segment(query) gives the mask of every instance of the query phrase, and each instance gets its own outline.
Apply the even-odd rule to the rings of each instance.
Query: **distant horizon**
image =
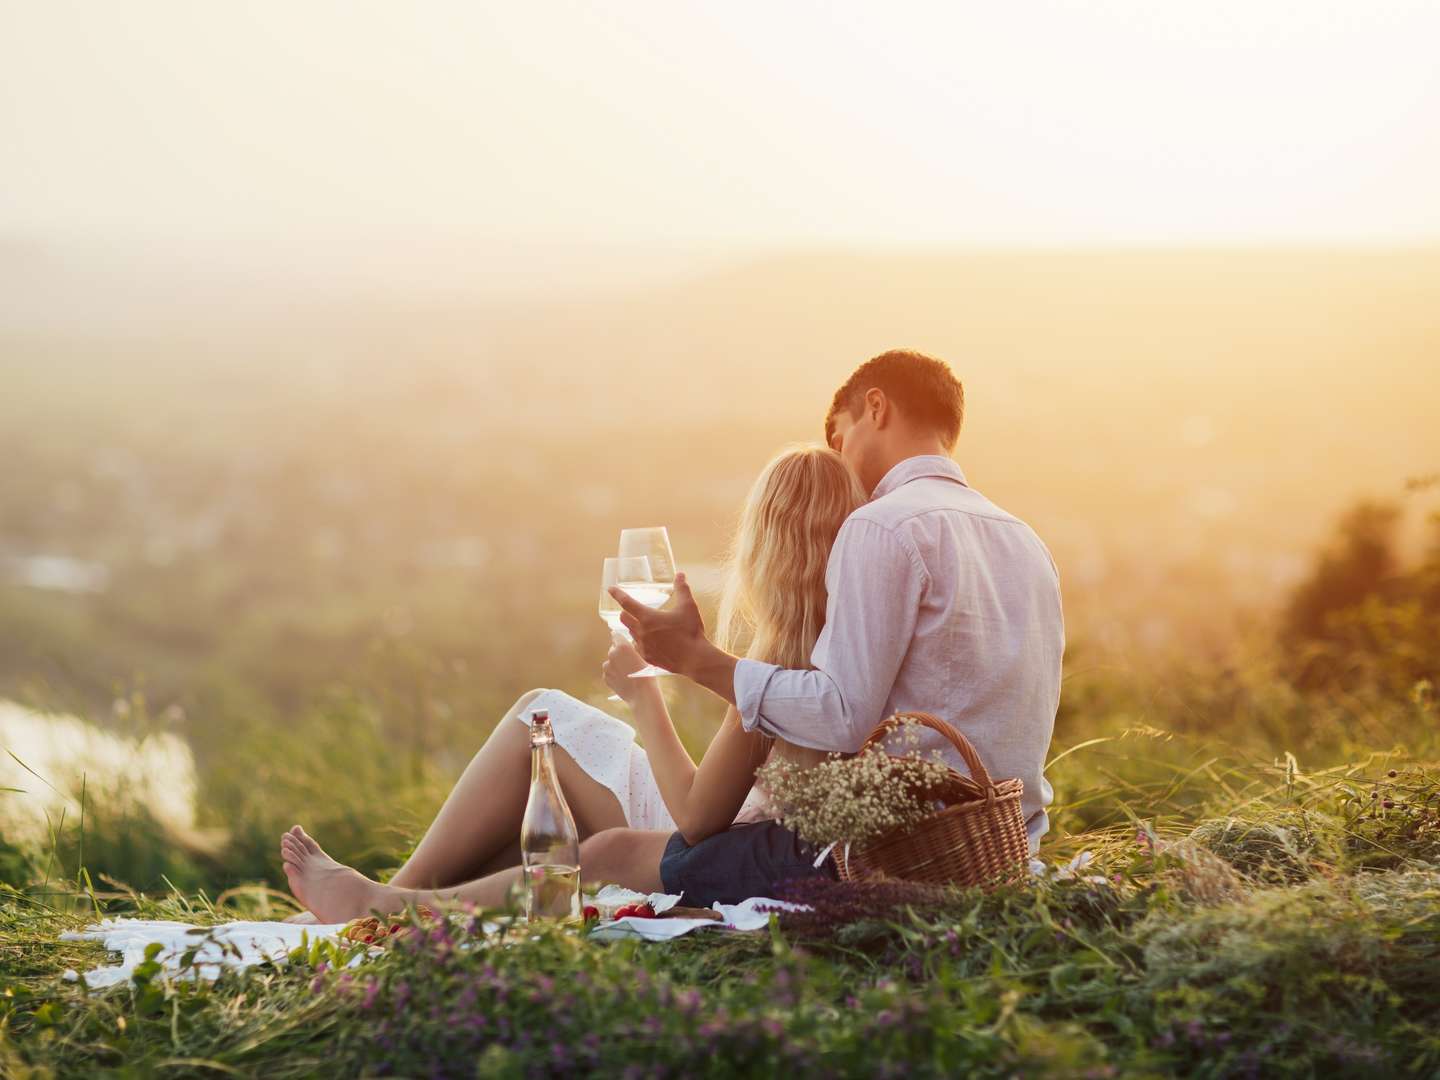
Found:
[[[405,301],[467,297],[515,302],[610,296],[681,283],[715,274],[773,263],[829,258],[858,260],[953,259],[1176,258],[1231,255],[1241,259],[1306,255],[1320,257],[1421,255],[1440,251],[1440,236],[1401,241],[1322,239],[1276,243],[1217,239],[1209,242],[1072,244],[862,244],[837,241],[763,244],[569,242],[487,236],[461,230],[414,230],[381,226],[373,230],[287,230],[273,234],[249,232],[217,244],[218,234],[193,233],[171,237],[113,231],[0,230],[0,284],[10,290],[12,304],[40,284],[32,272],[74,273],[99,279],[124,271],[129,286],[183,271],[189,288],[256,283],[257,276],[280,287],[306,283],[305,295],[319,302],[356,296]],[[0,312],[0,330],[10,321]]]

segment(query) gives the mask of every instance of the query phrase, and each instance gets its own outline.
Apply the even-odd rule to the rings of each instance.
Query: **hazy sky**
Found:
[[[395,230],[536,242],[772,246],[806,243],[949,245],[1310,241],[1411,242],[1440,239],[1440,4],[1430,0],[1179,0],[901,3],[693,2],[546,3],[133,0],[0,0],[0,233],[177,236]]]

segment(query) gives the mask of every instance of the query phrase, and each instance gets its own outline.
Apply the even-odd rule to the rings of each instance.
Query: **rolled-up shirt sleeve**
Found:
[[[918,553],[908,540],[883,525],[862,517],[851,517],[838,533],[827,567],[827,619],[810,658],[815,670],[792,670],[746,658],[736,665],[734,688],[742,725],[747,730],[759,730],[801,746],[854,753],[880,720],[898,672],[911,643],[929,579]]]

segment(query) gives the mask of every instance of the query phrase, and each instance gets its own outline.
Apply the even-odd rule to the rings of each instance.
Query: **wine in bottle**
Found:
[[[531,784],[521,829],[522,874],[525,915],[531,921],[548,918],[580,918],[581,898],[578,831],[559,785],[553,757],[554,735],[547,712],[542,710],[531,713]]]

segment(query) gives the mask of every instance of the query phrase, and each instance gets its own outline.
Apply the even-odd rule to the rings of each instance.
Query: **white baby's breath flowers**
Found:
[[[928,759],[919,755],[919,733],[907,722],[900,727],[900,740],[907,748],[899,757],[876,745],[850,758],[835,753],[810,768],[773,754],[755,777],[764,788],[781,823],[809,842],[821,846],[836,843],[864,844],[894,829],[912,826],[937,809],[936,796],[950,784],[951,770],[934,750]]]

